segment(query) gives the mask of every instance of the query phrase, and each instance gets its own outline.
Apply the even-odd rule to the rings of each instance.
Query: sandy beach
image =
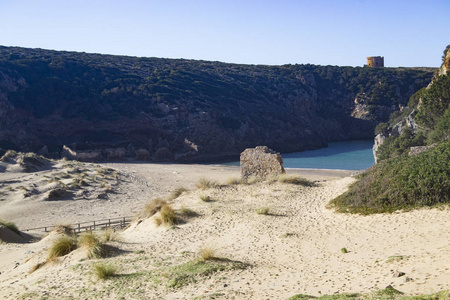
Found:
[[[4,243],[0,245],[0,299],[62,299],[211,299],[286,299],[297,294],[320,295],[342,293],[369,293],[390,285],[407,295],[428,294],[450,289],[450,211],[448,207],[366,216],[338,214],[325,208],[328,202],[346,190],[355,179],[352,171],[326,170],[286,170],[290,174],[297,174],[316,183],[312,188],[277,182],[260,182],[250,185],[225,185],[228,178],[239,177],[239,168],[230,166],[131,163],[81,164],[68,168],[62,163],[50,169],[29,173],[7,171],[0,173],[3,193],[0,203],[0,218],[13,222],[21,229],[52,225],[73,223],[113,217],[136,216],[151,199],[168,196],[178,186],[189,190],[169,202],[176,212],[188,208],[196,213],[195,217],[186,218],[174,227],[156,226],[154,217],[137,219],[110,244],[116,250],[113,256],[101,260],[112,263],[117,267],[119,276],[110,280],[100,281],[93,276],[92,267],[99,260],[87,259],[83,249],[79,249],[31,273],[32,267],[46,259],[48,249],[58,234],[53,232],[38,242]],[[23,197],[24,190],[44,190],[53,176],[65,168],[67,174],[79,174],[72,170],[83,170],[86,185],[69,200],[45,201],[43,194]],[[214,250],[215,255],[230,266],[204,276],[190,275],[194,280],[177,287],[171,286],[171,274],[181,266],[197,260],[199,250],[206,247]],[[223,183],[216,187],[200,190],[194,185],[203,177]],[[262,207],[269,209],[268,215],[256,213]],[[61,184],[68,184],[74,179],[61,177]],[[107,197],[99,193],[100,189],[108,189]],[[43,236],[44,232],[32,231],[32,235]],[[210,201],[201,201],[207,196]]]

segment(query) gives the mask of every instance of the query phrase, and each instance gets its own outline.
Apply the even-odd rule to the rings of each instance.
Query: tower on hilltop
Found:
[[[384,57],[380,56],[375,56],[371,57],[367,57],[367,67],[377,68],[378,67],[384,67]]]

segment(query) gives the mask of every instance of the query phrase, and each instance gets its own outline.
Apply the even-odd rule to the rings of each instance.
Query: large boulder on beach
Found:
[[[274,151],[266,146],[258,146],[255,148],[249,148],[242,152],[240,156],[240,161],[241,175],[244,180],[250,177],[266,178],[273,176],[277,176],[285,173],[283,165],[283,160],[280,153]]]

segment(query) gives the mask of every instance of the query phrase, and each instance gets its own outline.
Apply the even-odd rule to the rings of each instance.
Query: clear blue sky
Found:
[[[367,56],[385,56],[385,66],[440,66],[443,49],[450,41],[450,0],[235,0],[87,0],[0,0],[0,45],[151,57],[199,59],[236,63],[277,65],[288,63],[351,66],[362,66]]]

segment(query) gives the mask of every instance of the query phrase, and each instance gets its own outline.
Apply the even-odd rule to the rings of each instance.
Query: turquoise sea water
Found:
[[[322,169],[362,170],[371,167],[374,163],[374,159],[372,151],[373,140],[353,140],[355,141],[335,142],[329,143],[329,147],[319,149],[293,153],[286,154],[282,154],[285,169],[286,168],[299,168]],[[239,162],[233,162],[226,164],[230,165],[239,165]]]

